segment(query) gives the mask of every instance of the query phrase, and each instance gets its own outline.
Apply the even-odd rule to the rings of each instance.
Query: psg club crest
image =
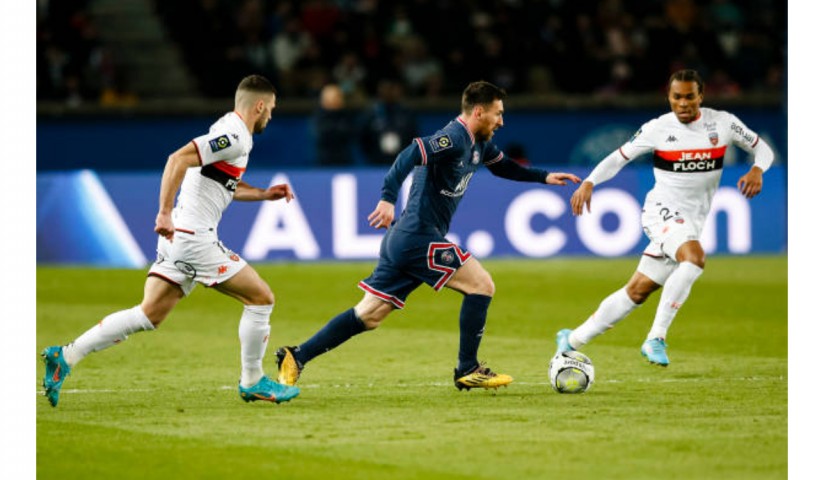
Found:
[[[441,257],[441,261],[445,264],[451,264],[454,260],[454,254],[450,251],[447,250],[442,252]]]
[[[718,144],[719,138],[717,132],[710,132],[709,135],[709,139],[712,145],[715,146]]]

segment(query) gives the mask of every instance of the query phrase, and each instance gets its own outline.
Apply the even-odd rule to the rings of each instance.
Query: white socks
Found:
[[[144,330],[154,330],[154,327],[144,313],[139,305],[130,309],[112,313],[80,336],[73,342],[63,348],[63,354],[66,362],[72,367],[90,353],[95,351],[99,351],[126,340],[130,334]]]
[[[631,300],[626,291],[625,287],[623,287],[605,298],[601,303],[596,311],[582,324],[573,331],[569,337],[569,342],[572,347],[577,349],[608,330],[639,306]]]
[[[666,337],[667,331],[679,309],[688,297],[693,284],[703,272],[702,268],[692,263],[684,261],[680,263],[677,269],[666,280],[651,330],[646,339]]]
[[[245,387],[251,387],[259,381],[264,374],[262,366],[262,362],[267,346],[270,331],[269,318],[274,305],[245,305],[239,327],[239,335],[241,346],[241,356],[242,370],[240,380],[240,384]]]

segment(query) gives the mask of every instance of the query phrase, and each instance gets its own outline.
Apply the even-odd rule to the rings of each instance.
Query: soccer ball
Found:
[[[565,351],[555,355],[550,362],[548,372],[550,382],[555,391],[559,393],[584,393],[590,388],[595,378],[594,366],[591,360],[583,353],[576,351]]]

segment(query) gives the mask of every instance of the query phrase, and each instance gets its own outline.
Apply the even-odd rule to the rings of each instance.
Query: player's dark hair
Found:
[[[505,90],[485,81],[477,81],[469,84],[462,93],[462,112],[471,112],[476,105],[488,105],[492,103],[496,100],[504,100],[507,95]]]
[[[695,82],[698,86],[698,92],[702,95],[704,88],[704,83],[701,76],[696,70],[688,69],[685,69],[674,72],[671,76],[668,83],[669,89],[671,84],[675,81],[686,82]]]
[[[272,94],[276,95],[276,89],[268,79],[260,75],[250,75],[241,80],[237,88],[237,91],[245,91],[264,94]]]

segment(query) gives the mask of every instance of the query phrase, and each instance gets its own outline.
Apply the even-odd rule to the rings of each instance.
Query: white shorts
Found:
[[[157,248],[157,259],[150,269],[148,275],[155,276],[181,288],[185,295],[189,295],[197,282],[212,287],[229,279],[247,266],[247,262],[234,252],[224,246],[214,231],[192,232],[177,228],[172,243],[163,237],[159,237]]]
[[[675,261],[677,251],[683,243],[694,240],[699,240],[700,232],[694,219],[684,217],[683,214],[663,201],[650,200],[645,202],[642,212],[641,220],[644,233],[651,240],[644,253],[652,257],[665,256]]]

